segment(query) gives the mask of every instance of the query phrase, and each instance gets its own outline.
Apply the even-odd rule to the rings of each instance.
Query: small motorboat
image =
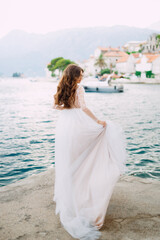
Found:
[[[90,80],[87,84],[87,82],[82,84],[85,90],[85,92],[93,92],[108,93],[119,93],[124,91],[123,85],[111,85],[109,86],[107,81],[102,82],[96,81],[92,82]]]
[[[88,86],[84,86],[85,92],[94,92],[109,93],[114,93],[123,92],[124,90],[123,91],[123,86],[117,87],[116,85],[114,86],[105,86],[101,87],[103,86],[99,87]]]

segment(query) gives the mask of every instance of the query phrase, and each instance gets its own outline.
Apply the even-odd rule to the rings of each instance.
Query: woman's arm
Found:
[[[89,108],[88,109],[85,103],[84,95],[85,91],[83,87],[84,86],[80,86],[78,90],[78,99],[80,106],[85,113],[95,121],[99,124],[103,125],[104,128],[107,124],[106,121],[102,121],[97,118],[91,111]]]
[[[83,86],[80,85],[78,91],[78,99],[81,109],[90,117],[95,121],[98,122],[98,119],[86,105],[84,97],[85,90],[84,90]]]
[[[98,120],[98,118],[93,114],[89,108],[85,107],[83,108],[82,106],[82,110],[90,117],[97,122]]]
[[[103,125],[104,128],[107,124],[106,121],[102,121],[97,118],[90,110],[90,108],[89,110],[86,106],[85,108],[82,108],[82,109],[85,113],[99,124]]]

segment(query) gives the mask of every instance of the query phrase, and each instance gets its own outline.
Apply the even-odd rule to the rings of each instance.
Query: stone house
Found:
[[[139,52],[137,51],[141,50],[141,45],[145,43],[147,41],[131,41],[127,42],[124,46],[122,46],[123,51],[128,52]]]
[[[145,44],[142,44],[142,52],[145,53],[160,53],[160,42],[157,38],[158,33],[157,35],[157,33],[153,33],[148,39]]]
[[[120,58],[116,63],[116,69],[118,72],[119,73],[135,73],[135,65],[136,61],[140,58],[141,54],[137,53],[135,53],[133,54],[127,55]]]
[[[142,73],[141,76],[143,78],[147,77],[146,76],[145,72],[148,71],[152,71],[152,73],[154,73],[156,77],[160,77],[160,54],[143,54],[141,58],[136,62],[136,71],[140,71]]]

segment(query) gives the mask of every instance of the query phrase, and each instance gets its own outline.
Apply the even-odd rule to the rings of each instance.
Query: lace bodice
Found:
[[[83,86],[79,84],[77,90],[76,89],[75,100],[74,107],[79,108],[85,109],[86,108],[85,97],[85,91]]]

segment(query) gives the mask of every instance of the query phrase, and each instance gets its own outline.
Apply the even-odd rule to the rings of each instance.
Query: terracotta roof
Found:
[[[101,50],[104,51],[108,51],[110,49],[108,48],[102,47],[97,47]]]
[[[141,59],[140,59],[136,61],[137,64],[141,63]]]
[[[118,59],[117,63],[127,62],[126,61],[128,60],[129,56],[127,53],[128,56],[123,56],[119,59]]]
[[[106,47],[98,47],[100,50],[105,52],[112,51],[119,51],[119,49],[118,48]]]
[[[143,53],[143,55],[154,55],[156,54],[150,53]]]
[[[115,73],[112,75],[110,74],[103,74],[103,76],[101,76],[100,80],[101,80],[108,77],[110,75],[111,75],[111,78],[121,78],[116,74]]]
[[[119,48],[109,48],[110,50],[115,51],[119,51]]]
[[[141,55],[138,53],[132,53],[132,55],[136,58],[137,58]]]
[[[128,54],[125,54],[127,53],[120,51],[116,52],[114,51],[110,51],[112,52],[108,52],[104,53],[104,56],[107,57],[119,57],[128,56]]]
[[[157,55],[153,54],[155,55],[151,54],[146,54],[144,55],[148,58],[147,63],[150,63],[157,59],[159,56],[160,58],[160,54]],[[141,59],[140,59],[136,62],[137,64],[141,63]]]
[[[160,55],[153,55],[155,56],[146,55],[148,59],[149,64],[151,62],[152,62],[159,57],[160,57]]]

